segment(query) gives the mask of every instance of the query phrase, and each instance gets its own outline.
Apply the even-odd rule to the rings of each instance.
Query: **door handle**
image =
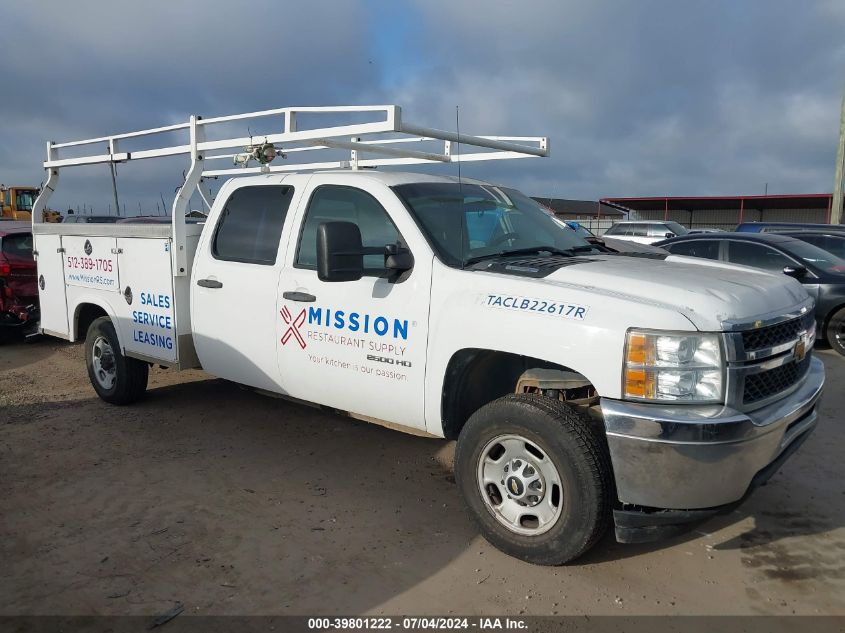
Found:
[[[201,279],[197,281],[197,285],[201,287],[214,289],[218,289],[223,287],[222,283],[216,280],[212,279]]]
[[[307,293],[296,291],[284,291],[283,294],[283,298],[293,301],[304,302],[316,302],[316,296]]]

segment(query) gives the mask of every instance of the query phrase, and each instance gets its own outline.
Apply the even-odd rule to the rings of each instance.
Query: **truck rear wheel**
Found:
[[[125,357],[121,352],[114,327],[109,317],[100,317],[92,322],[86,335],[86,361],[90,382],[101,399],[112,404],[125,405],[136,401],[144,395],[147,387],[149,366],[140,360]]]
[[[606,449],[586,418],[575,409],[559,401],[536,395],[520,394],[506,396],[486,405],[473,414],[461,432],[457,445],[455,460],[456,480],[473,517],[489,542],[506,553],[528,562],[544,565],[560,565],[576,559],[596,543],[609,523],[613,485],[612,474]]]

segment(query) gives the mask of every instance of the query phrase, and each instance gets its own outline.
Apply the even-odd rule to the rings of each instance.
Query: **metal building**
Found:
[[[715,228],[731,231],[740,223],[752,221],[830,223],[832,194],[821,193],[755,196],[737,196],[606,198],[601,199],[602,203],[626,213],[629,219],[654,220],[672,220],[690,228]]]

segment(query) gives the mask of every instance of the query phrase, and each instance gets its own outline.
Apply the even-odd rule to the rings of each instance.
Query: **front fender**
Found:
[[[441,407],[449,360],[462,349],[473,348],[503,352],[529,357],[567,368],[584,376],[603,397],[617,398],[621,397],[621,375],[626,331],[632,327],[695,331],[693,324],[681,314],[659,304],[634,303],[623,297],[592,292],[587,288],[561,288],[559,284],[549,284],[540,279],[529,279],[494,273],[455,270],[438,264],[433,277],[430,313],[425,396],[426,426],[430,433],[442,435]],[[498,302],[490,297],[520,297],[519,302]],[[524,308],[524,298],[530,298],[530,303]]]

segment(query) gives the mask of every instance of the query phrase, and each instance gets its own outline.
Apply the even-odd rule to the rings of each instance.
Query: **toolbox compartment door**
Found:
[[[62,235],[39,234],[34,236],[34,244],[37,255],[38,288],[40,311],[40,328],[47,333],[65,338],[69,338],[68,320],[64,268],[64,260],[62,250]]]
[[[112,237],[94,237],[66,235],[61,237],[64,250],[64,272],[66,285],[113,292],[118,292],[120,287],[116,249],[116,240]]]
[[[122,299],[116,303],[124,350],[127,355],[148,359],[155,359],[175,363],[178,358],[175,303],[171,262],[170,239],[118,238],[117,243]]]

